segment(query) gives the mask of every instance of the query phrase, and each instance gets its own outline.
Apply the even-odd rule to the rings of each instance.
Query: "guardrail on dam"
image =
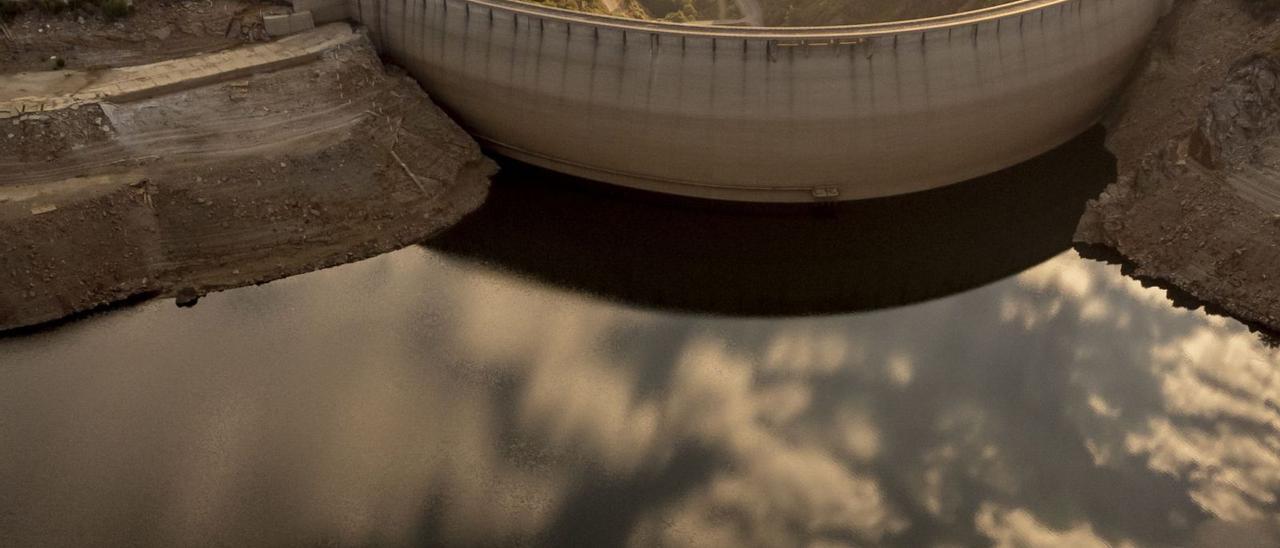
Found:
[[[690,26],[584,14],[508,0],[349,0],[349,14],[366,25],[381,50],[416,76],[428,92],[478,138],[503,154],[559,171],[628,186],[701,197],[755,201],[800,201],[867,198],[929,189],[993,172],[1051,150],[1094,124],[1143,51],[1148,35],[1170,3],[1166,0],[1022,0],[989,9],[899,23],[816,28],[739,28]]]

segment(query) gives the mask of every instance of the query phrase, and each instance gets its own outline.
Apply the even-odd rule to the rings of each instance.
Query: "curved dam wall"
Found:
[[[1025,0],[975,12],[901,23],[839,27],[772,29],[698,27],[594,16],[506,0],[351,0],[349,14],[368,26],[378,47],[416,76],[429,93],[477,137],[503,154],[560,171],[623,185],[692,196],[749,201],[802,201],[869,198],[924,190],[997,171],[1047,151],[1091,127],[1125,79],[1169,2],[1162,0]]]

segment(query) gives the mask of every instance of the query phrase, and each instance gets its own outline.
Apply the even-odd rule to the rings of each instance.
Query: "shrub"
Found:
[[[132,0],[99,0],[99,6],[106,16],[115,18],[124,17],[128,15],[132,8]]]
[[[70,6],[69,0],[37,0],[37,5],[41,10],[52,13],[58,13]]]

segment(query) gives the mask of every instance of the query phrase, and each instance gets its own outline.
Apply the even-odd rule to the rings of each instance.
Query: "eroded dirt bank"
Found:
[[[1109,123],[1108,147],[1118,156],[1120,178],[1090,205],[1075,234],[1078,244],[1115,249],[1135,265],[1134,275],[1167,283],[1244,320],[1280,332],[1280,25],[1277,21],[1280,3],[1272,0],[1181,0],[1163,25],[1137,78]]]
[[[494,166],[469,137],[438,109],[409,77],[382,65],[366,39],[361,37],[306,64],[121,104],[94,104],[0,120],[0,330],[36,325],[112,303],[140,297],[177,295],[182,301],[207,292],[258,283],[371,256],[415,243],[455,222],[483,201]]]

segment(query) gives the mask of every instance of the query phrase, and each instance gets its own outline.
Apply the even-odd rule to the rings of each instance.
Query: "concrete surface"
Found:
[[[346,23],[335,23],[307,32],[272,42],[190,58],[175,59],[151,64],[92,72],[64,71],[10,75],[0,87],[0,119],[31,113],[61,109],[95,102],[125,102],[196,87],[219,81],[242,77],[249,74],[299,65],[313,60],[334,47],[354,41],[360,37]]]
[[[586,14],[506,0],[350,0],[349,14],[369,26],[378,46],[408,70],[477,137],[504,154],[553,169],[623,185],[694,196],[753,201],[799,201],[867,198],[929,189],[996,171],[1048,151],[1092,125],[1125,79],[1168,3],[1164,0],[1022,0],[986,10],[909,22],[841,27],[773,29],[699,27]]]
[[[263,15],[262,20],[265,30],[269,36],[276,37],[285,36],[292,33],[292,14],[272,14],[270,15]]]
[[[293,0],[292,5],[295,12],[310,12],[316,24],[320,24],[344,20],[347,18],[347,4],[346,0]]]
[[[307,31],[315,28],[317,21],[312,12],[308,11],[297,11],[289,14],[266,15],[262,16],[264,27],[268,35],[272,37],[281,37]],[[329,20],[339,20],[344,17],[336,17]]]
[[[298,33],[307,31],[315,28],[316,23],[311,12],[304,11],[294,13],[290,15],[290,29],[292,33]]]

